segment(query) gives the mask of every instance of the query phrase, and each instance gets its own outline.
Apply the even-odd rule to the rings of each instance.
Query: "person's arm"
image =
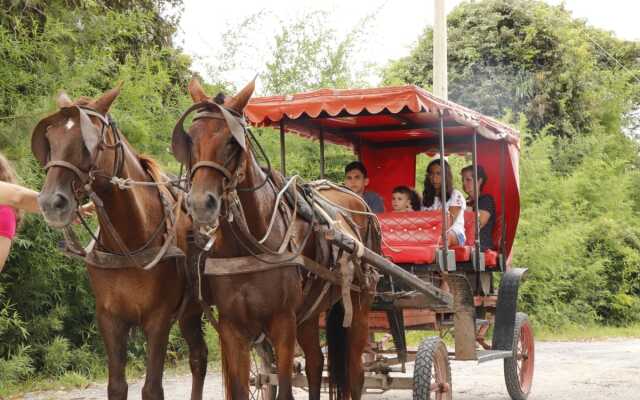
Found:
[[[37,202],[38,192],[32,190],[18,185],[6,182],[0,181],[0,203],[18,209],[33,213],[41,213],[40,209]]]
[[[2,272],[4,266],[7,260],[10,250],[12,241],[8,238],[3,236],[0,236],[0,272]]]
[[[479,212],[480,229],[481,228],[483,228],[488,222],[491,216],[491,215],[488,211],[480,209]]]
[[[449,220],[448,227],[451,227],[458,216],[462,209],[462,207],[454,206],[450,206],[448,210],[449,210]]]
[[[491,216],[495,209],[495,204],[494,206],[493,198],[487,195],[484,195],[480,197],[478,205],[479,214],[480,228],[482,228],[487,224],[491,217]]]

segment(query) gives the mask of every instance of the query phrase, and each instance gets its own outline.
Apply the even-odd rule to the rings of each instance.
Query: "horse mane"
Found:
[[[156,182],[161,182],[164,175],[157,161],[150,157],[150,156],[138,154],[137,157],[142,167],[152,178]]]
[[[86,96],[79,96],[73,103],[74,105],[81,106],[87,106],[95,100],[91,98]]]

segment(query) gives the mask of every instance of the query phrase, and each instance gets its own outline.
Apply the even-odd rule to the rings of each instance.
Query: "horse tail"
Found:
[[[341,400],[349,397],[348,386],[349,377],[348,374],[348,342],[347,329],[342,326],[344,315],[344,309],[340,301],[330,309],[326,319],[326,331],[328,351],[329,390],[330,400]]]

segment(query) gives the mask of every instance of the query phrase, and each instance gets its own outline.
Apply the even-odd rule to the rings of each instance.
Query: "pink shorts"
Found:
[[[4,205],[0,205],[0,235],[9,239],[14,239],[16,232],[16,215],[14,209],[8,206]]]

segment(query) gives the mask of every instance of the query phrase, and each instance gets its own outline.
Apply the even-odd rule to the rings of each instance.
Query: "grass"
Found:
[[[594,325],[590,326],[582,326],[572,325],[564,327],[560,330],[547,328],[539,328],[535,329],[536,341],[588,341],[603,340],[615,338],[640,338],[640,323],[625,327],[603,326]]]

